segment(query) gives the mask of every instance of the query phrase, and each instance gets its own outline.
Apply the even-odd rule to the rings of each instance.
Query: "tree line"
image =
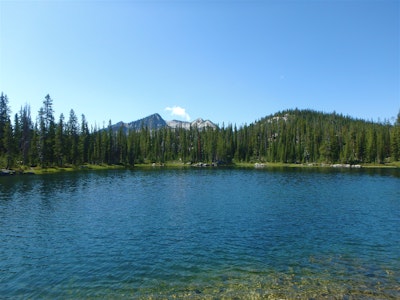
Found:
[[[334,113],[329,114],[308,110],[288,110],[265,117],[249,125],[238,126],[232,125],[201,129],[194,127],[188,129],[174,129],[166,127],[155,131],[144,127],[137,131],[124,132],[122,127],[117,131],[112,128],[110,120],[108,127],[89,126],[83,113],[79,118],[71,108],[67,120],[62,112],[56,121],[54,114],[53,100],[48,94],[44,99],[36,120],[32,121],[30,105],[24,105],[12,120],[8,96],[1,92],[0,101],[0,168],[14,168],[24,166],[58,167],[88,164],[102,164],[132,166],[138,163],[163,163],[168,161],[195,162],[215,162],[221,164],[230,164],[236,162],[326,163],[386,163],[400,160],[400,111],[394,124],[388,121],[376,122],[361,120]]]

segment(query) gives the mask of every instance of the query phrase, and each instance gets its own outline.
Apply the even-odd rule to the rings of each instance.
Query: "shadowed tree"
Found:
[[[5,153],[4,138],[5,132],[5,128],[10,119],[10,109],[8,103],[8,97],[2,92],[0,96],[0,155]]]
[[[23,165],[27,165],[29,160],[29,153],[31,145],[31,142],[33,134],[33,125],[31,117],[30,106],[28,105],[23,106],[25,107],[21,107],[20,113],[19,118],[20,116],[21,136],[20,147],[21,151],[22,161]]]
[[[43,167],[50,165],[54,162],[54,157],[55,127],[53,105],[53,101],[50,96],[51,95],[46,95],[43,105],[40,109],[38,114],[39,130],[39,141],[38,145],[39,159],[42,166]]]
[[[68,162],[74,165],[78,162],[79,157],[79,153],[78,149],[79,145],[79,126],[77,117],[73,109],[70,110],[69,119],[67,125],[67,136],[69,149],[68,156]]]
[[[54,150],[57,163],[58,166],[62,166],[64,165],[66,141],[65,132],[64,115],[61,113],[58,124],[57,124],[56,128],[55,139]]]

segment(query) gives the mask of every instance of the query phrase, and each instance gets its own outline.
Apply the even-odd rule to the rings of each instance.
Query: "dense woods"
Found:
[[[249,125],[244,125],[238,128],[234,125],[223,125],[216,129],[208,128],[201,130],[196,127],[188,129],[172,129],[167,127],[157,130],[151,130],[147,128],[126,133],[121,129],[117,131],[113,130],[110,121],[108,127],[89,127],[84,114],[78,117],[72,108],[66,118],[62,113],[56,121],[54,114],[52,99],[48,94],[44,99],[36,120],[32,120],[30,105],[25,105],[12,117],[7,95],[1,93],[0,100],[0,168],[15,168],[23,166],[60,167],[68,165],[76,166],[86,164],[117,164],[129,166],[139,163],[145,163],[173,161],[188,162],[216,162],[222,164],[229,164],[235,162],[327,163],[386,163],[400,160],[400,111],[394,124],[388,121],[376,122],[360,120],[334,113],[329,114],[308,110],[289,110],[265,117]]]

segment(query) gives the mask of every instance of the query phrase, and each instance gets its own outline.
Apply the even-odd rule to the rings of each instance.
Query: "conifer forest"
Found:
[[[56,119],[52,99],[48,94],[38,111],[36,120],[32,120],[30,106],[26,105],[12,116],[7,94],[1,93],[0,100],[0,168],[17,168],[21,166],[59,167],[66,166],[78,166],[86,164],[97,164],[120,165],[131,167],[139,163],[164,163],[170,161],[227,164],[238,162],[321,163],[338,163],[349,164],[370,163],[379,164],[400,161],[400,111],[395,120],[376,122],[358,119],[335,113],[324,113],[311,110],[288,110],[264,117],[254,123],[238,126],[230,124],[219,126],[215,129],[211,128],[200,129],[195,126],[189,129],[165,127],[157,130],[146,128],[126,132],[121,129],[115,131],[110,120],[108,127],[89,126],[84,114],[78,116],[72,108],[67,116],[61,113]]]

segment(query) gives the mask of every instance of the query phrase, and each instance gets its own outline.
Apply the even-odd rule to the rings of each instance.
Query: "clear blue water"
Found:
[[[158,169],[152,170],[79,172],[39,176],[0,177],[0,298],[20,299],[89,298],[188,298],[193,299],[268,298],[391,299],[400,298],[400,170],[357,170],[289,169],[248,170],[232,169],[200,169],[180,170]]]

